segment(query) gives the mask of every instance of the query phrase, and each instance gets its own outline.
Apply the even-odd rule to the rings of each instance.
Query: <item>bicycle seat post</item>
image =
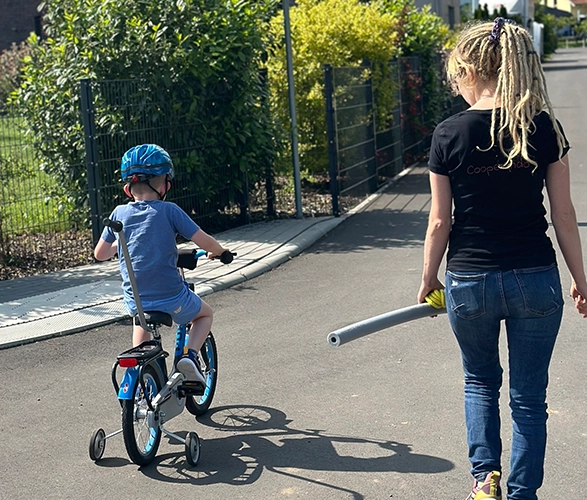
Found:
[[[118,232],[124,257],[126,263],[130,281],[137,309],[140,325],[144,330],[152,333],[152,329],[149,328],[146,321],[143,309],[133,268],[125,236],[122,229]]]

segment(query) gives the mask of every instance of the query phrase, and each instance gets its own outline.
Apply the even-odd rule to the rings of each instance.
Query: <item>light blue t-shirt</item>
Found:
[[[179,207],[175,203],[153,200],[133,202],[116,207],[109,218],[122,222],[126,240],[141,299],[147,301],[153,301],[167,299],[180,293],[184,285],[177,267],[178,254],[175,237],[179,235],[189,241],[200,227]],[[120,242],[118,240],[118,254],[120,258],[120,270],[123,282],[122,288],[126,300],[134,303],[132,289]],[[105,227],[101,237],[108,243],[112,243],[117,239],[116,234],[109,227]]]

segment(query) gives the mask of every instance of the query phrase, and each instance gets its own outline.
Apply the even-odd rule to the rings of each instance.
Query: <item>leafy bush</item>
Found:
[[[366,3],[359,0],[300,0],[291,10],[291,24],[293,53],[300,156],[302,170],[309,174],[327,171],[325,108],[323,89],[324,75],[323,66],[327,63],[335,67],[360,66],[366,61],[371,63],[376,102],[377,127],[388,125],[391,119],[397,89],[389,63],[398,56],[418,55],[422,60],[422,73],[425,108],[424,121],[429,126],[440,116],[445,107],[447,94],[440,84],[436,56],[449,36],[449,30],[440,17],[432,13],[429,6],[417,10],[414,0],[382,0]],[[289,132],[289,110],[288,106],[285,51],[283,45],[283,15],[278,15],[271,22],[272,41],[277,41],[270,53],[268,64],[272,95],[272,107],[284,131]],[[289,158],[285,157],[279,164],[279,171],[284,172],[290,168]],[[421,133],[426,131],[421,123]]]
[[[417,9],[414,0],[382,0],[384,9],[399,20],[399,33],[401,42],[400,55],[405,56],[418,56],[420,60],[422,83],[423,105],[423,123],[416,124],[421,133],[428,134],[437,123],[445,111],[450,94],[440,79],[441,68],[438,56],[449,39],[450,35],[450,30],[440,17],[433,13],[429,5],[425,5],[422,9]],[[411,116],[411,120],[418,119]]]
[[[272,156],[273,149],[268,114],[261,105],[265,90],[259,79],[258,69],[263,52],[264,23],[274,0],[108,0],[48,0],[44,3],[46,40],[30,36],[31,55],[25,59],[23,85],[17,98],[24,114],[27,132],[40,156],[41,168],[55,177],[76,209],[85,207],[87,194],[83,125],[80,116],[79,79],[104,80],[139,79],[153,99],[146,100],[149,130],[161,145],[170,149],[171,136],[180,156],[178,165],[190,174],[186,189],[197,192],[217,193],[222,187],[231,186],[230,199],[240,196],[244,171],[254,182]],[[124,126],[137,117],[124,117],[111,98],[97,95],[95,99],[98,134],[124,136]],[[225,165],[231,176],[220,181],[206,175],[206,169],[216,165]],[[123,151],[102,149],[101,157],[119,159]],[[225,198],[220,204],[231,202]]]
[[[293,58],[301,168],[306,173],[317,173],[327,171],[327,146],[325,116],[324,83],[324,65],[341,66],[359,66],[365,61],[386,66],[398,53],[398,21],[390,14],[381,11],[376,4],[365,4],[357,0],[299,0],[290,12]],[[283,41],[283,14],[279,13],[271,21],[270,35],[273,45],[270,51],[267,65],[271,89],[272,108],[283,132],[284,143],[289,132],[289,115],[285,48]],[[291,167],[287,155],[277,166],[279,172],[284,173]],[[386,71],[380,71],[381,78],[385,77]]]
[[[543,38],[543,43],[544,57],[547,57],[555,52],[558,45],[558,37],[556,32],[561,24],[557,18],[551,14],[547,14],[546,11],[545,6],[541,4],[535,4],[535,21],[544,25]]]
[[[7,98],[13,91],[17,89],[20,83],[20,72],[23,62],[24,57],[29,53],[29,48],[27,44],[23,42],[19,44],[13,43],[10,48],[5,50],[0,53],[0,112],[5,110]]]

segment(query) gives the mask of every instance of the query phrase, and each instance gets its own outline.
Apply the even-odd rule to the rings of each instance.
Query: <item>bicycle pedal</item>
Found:
[[[198,381],[193,382],[191,381],[184,381],[181,386],[181,390],[187,395],[192,395],[199,396],[204,395],[206,389],[205,385]]]

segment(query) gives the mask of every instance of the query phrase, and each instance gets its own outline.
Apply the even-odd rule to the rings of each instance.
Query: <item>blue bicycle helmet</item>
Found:
[[[169,155],[164,149],[157,145],[153,144],[142,144],[134,147],[130,149],[123,155],[121,163],[121,175],[123,181],[131,183],[148,181],[149,178],[165,175],[171,180],[174,176],[173,164]]]

